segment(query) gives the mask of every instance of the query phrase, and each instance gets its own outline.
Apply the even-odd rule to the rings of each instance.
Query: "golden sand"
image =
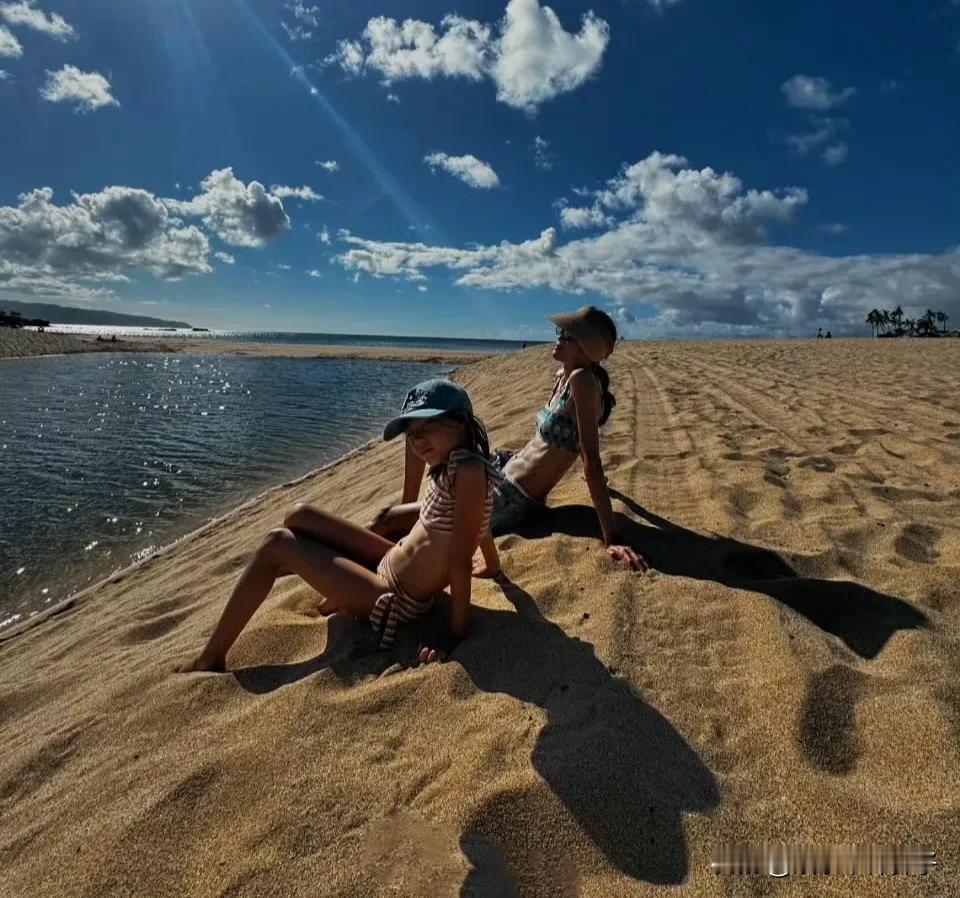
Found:
[[[0,329],[0,360],[40,356],[113,351],[127,352],[132,351],[170,351],[171,347],[165,343],[152,341],[147,345],[135,344],[125,340],[110,341],[106,340],[99,342],[92,336],[82,337],[46,331]]]
[[[800,343],[620,344],[609,365],[618,403],[601,441],[620,525],[656,567],[644,577],[614,568],[596,542],[596,521],[579,467],[551,495],[552,518],[498,540],[508,581],[475,583],[472,634],[444,666],[408,667],[416,633],[406,633],[393,654],[371,654],[368,627],[356,621],[309,617],[310,589],[293,578],[283,579],[230,653],[228,675],[173,675],[170,667],[200,647],[257,541],[295,501],[309,501],[364,522],[401,492],[401,445],[376,443],[292,486],[278,489],[82,596],[70,609],[0,643],[0,891],[5,896],[650,896],[908,896],[960,894],[960,397],[960,343],[832,340]],[[714,850],[739,842],[830,845],[916,843],[938,851],[939,870],[926,878],[729,878],[708,872]],[[553,381],[549,347],[537,347],[459,370],[497,445],[521,446]]]

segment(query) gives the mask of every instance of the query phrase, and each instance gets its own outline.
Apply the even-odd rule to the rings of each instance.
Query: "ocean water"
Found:
[[[108,338],[114,334],[119,338],[126,336],[150,337],[160,340],[164,338],[185,338],[214,341],[225,340],[296,344],[313,344],[374,347],[395,347],[417,349],[461,351],[477,351],[489,353],[515,351],[523,346],[525,341],[458,338],[389,336],[385,335],[307,333],[229,330],[196,331],[189,329],[117,326],[56,324],[47,329],[51,332],[91,335],[100,334]],[[525,345],[533,345],[535,341],[527,340]]]
[[[159,548],[267,488],[310,471],[379,434],[384,422],[395,413],[410,385],[443,372],[438,365],[359,360],[205,357],[142,353],[81,355],[0,362],[0,629],[6,628]]]

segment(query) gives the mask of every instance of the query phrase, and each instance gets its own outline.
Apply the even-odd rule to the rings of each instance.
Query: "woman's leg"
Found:
[[[419,518],[420,502],[413,502],[389,506],[381,510],[367,529],[388,539],[395,540],[409,533]]]
[[[194,660],[178,668],[182,672],[205,670],[224,670],[226,654],[238,636],[270,591],[281,569],[293,571],[324,595],[330,597],[339,608],[357,616],[368,616],[378,596],[389,588],[385,581],[362,565],[312,540],[299,538],[290,529],[273,530],[258,550],[235,588],[207,645]]]

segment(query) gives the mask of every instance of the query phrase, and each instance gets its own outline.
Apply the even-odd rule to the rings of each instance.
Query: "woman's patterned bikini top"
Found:
[[[546,406],[539,411],[537,417],[536,434],[548,445],[577,454],[580,450],[577,419],[566,414],[563,410],[570,393],[569,378],[565,378],[561,372],[557,379],[553,394]]]

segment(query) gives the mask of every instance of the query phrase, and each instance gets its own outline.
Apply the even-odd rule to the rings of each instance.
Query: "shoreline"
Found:
[[[56,333],[28,331],[0,331],[0,362],[39,358],[59,357],[73,354],[149,352],[190,355],[226,355],[244,357],[310,359],[340,359],[461,365],[471,364],[498,355],[480,350],[443,350],[400,347],[380,347],[321,344],[288,344],[247,341],[209,340],[182,338],[158,341],[148,337],[126,337],[113,342]]]
[[[291,480],[270,486],[222,513],[211,518],[201,525],[185,533],[143,558],[104,576],[84,588],[18,623],[0,630],[0,644],[24,634],[36,626],[88,600],[89,594],[132,573],[143,566],[158,559],[186,541],[200,536],[214,526],[228,522],[235,516],[268,498],[273,494],[299,485],[371,449],[382,438],[374,437],[351,449],[321,466]]]

